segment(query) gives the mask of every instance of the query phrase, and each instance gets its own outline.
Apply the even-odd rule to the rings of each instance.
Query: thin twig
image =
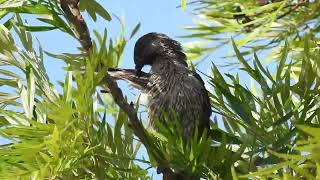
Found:
[[[299,8],[301,6],[303,6],[307,4],[307,1],[302,1],[296,4],[291,6],[289,10],[281,15],[279,15],[276,19],[278,20],[288,15]]]
[[[288,12],[286,12],[283,14],[277,17],[277,20],[282,18],[283,17],[287,15],[298,8],[298,7],[306,5],[309,2],[305,1],[303,1],[293,4],[289,4],[284,6],[283,9],[285,9],[289,8]],[[251,15],[247,15],[245,16],[252,17],[257,17],[261,15],[263,15],[267,13],[272,13],[277,10],[278,10],[278,8],[274,8],[273,10],[266,12],[262,11],[264,12],[259,12]]]
[[[299,7],[304,6],[309,2],[304,0],[303,0],[300,2],[295,4],[291,4],[287,5],[282,9],[286,9],[289,8],[289,10],[288,10],[282,14],[276,17],[275,21],[279,20],[285,17],[298,9]],[[261,23],[256,25],[255,25],[249,28],[252,29],[250,30],[255,29],[264,25],[266,23]],[[258,16],[262,14],[265,14],[263,13],[258,13],[253,16]]]

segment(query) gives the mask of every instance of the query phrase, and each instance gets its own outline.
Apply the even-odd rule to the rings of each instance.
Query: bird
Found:
[[[180,131],[184,139],[189,140],[194,136],[197,128],[199,136],[205,130],[209,130],[210,126],[211,106],[209,96],[204,83],[199,74],[189,68],[187,61],[187,57],[183,51],[181,44],[177,41],[172,39],[165,34],[152,32],[144,35],[137,40],[134,49],[134,57],[135,69],[109,68],[108,74],[117,80],[124,80],[129,82],[130,84],[146,93],[149,97],[148,108],[149,125],[157,130],[157,121],[164,124],[172,122],[177,120],[179,125]],[[157,169],[158,174],[163,173],[163,180],[182,179],[188,179],[192,180],[197,178],[193,176],[189,176],[188,173],[172,171],[169,167],[163,166],[160,164]],[[142,71],[143,67],[148,65],[151,66],[150,72],[146,73]],[[165,121],[169,118],[169,122]]]
[[[109,69],[109,74],[115,78],[125,80],[129,82],[135,87],[145,92],[148,96],[149,101],[147,105],[148,109],[149,124],[156,130],[158,130],[156,121],[160,121],[160,123],[164,123],[166,118],[178,121],[182,134],[185,139],[190,139],[195,134],[196,128],[200,134],[206,129],[210,129],[210,124],[211,108],[209,96],[204,83],[199,74],[189,68],[187,61],[187,57],[183,51],[182,46],[178,41],[172,39],[166,35],[161,33],[151,32],[140,37],[137,41],[134,48],[134,57],[135,69],[129,69],[113,68]],[[151,66],[150,73],[142,72],[142,68],[147,65]]]

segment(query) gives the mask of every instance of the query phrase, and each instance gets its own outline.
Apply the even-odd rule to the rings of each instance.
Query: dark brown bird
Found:
[[[135,44],[134,53],[134,61],[136,65],[135,70],[123,69],[113,69],[109,70],[109,74],[115,78],[129,81],[136,87],[145,91],[149,95],[148,112],[151,125],[156,129],[155,124],[155,120],[163,121],[166,114],[171,119],[178,119],[183,134],[186,138],[190,138],[194,134],[196,127],[201,133],[205,128],[209,128],[209,124],[211,112],[211,108],[208,93],[205,88],[204,83],[200,76],[195,72],[189,69],[186,60],[186,55],[184,54],[180,43],[163,34],[155,33],[148,33],[140,38]],[[145,73],[140,70],[146,65],[150,65],[151,67],[150,73]]]
[[[146,92],[149,96],[148,109],[150,123],[156,130],[156,119],[163,123],[165,115],[171,120],[178,120],[181,129],[184,137],[188,139],[192,137],[197,127],[200,133],[206,128],[209,128],[211,109],[208,93],[205,88],[204,83],[200,76],[195,72],[189,69],[186,60],[186,55],[182,52],[182,48],[180,43],[163,34],[155,33],[148,33],[140,38],[135,44],[134,55],[134,61],[136,65],[135,70],[129,69],[110,69],[109,74],[115,78],[128,81],[134,86]],[[164,167],[158,167],[158,173],[163,173],[163,180],[175,180],[181,179],[191,180],[198,178],[190,176],[183,172],[173,172],[170,168]],[[141,71],[146,64],[151,66],[150,73],[145,73]]]

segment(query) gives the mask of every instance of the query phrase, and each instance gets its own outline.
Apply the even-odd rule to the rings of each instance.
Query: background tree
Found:
[[[160,127],[160,132],[144,129],[139,118],[138,103],[127,102],[119,87],[107,73],[108,67],[118,67],[127,40],[123,31],[119,36],[115,41],[107,36],[107,31],[102,34],[95,32],[92,37],[80,11],[86,11],[94,21],[98,15],[107,20],[111,20],[109,13],[97,1],[74,0],[48,1],[44,0],[2,0],[0,4],[0,17],[3,23],[0,27],[0,44],[1,82],[0,135],[11,142],[0,146],[0,177],[7,179],[24,178],[45,179],[150,179],[141,163],[154,167],[161,165],[184,172],[191,177],[214,179],[233,179],[253,177],[293,179],[303,178],[314,179],[320,178],[319,163],[320,135],[318,131],[319,125],[319,26],[319,1],[258,1],[214,0],[190,2],[189,8],[194,7],[193,12],[203,18],[198,21],[198,26],[186,28],[194,32],[184,37],[201,38],[208,45],[188,47],[190,58],[205,55],[223,45],[232,45],[235,53],[225,58],[231,59],[235,56],[241,67],[235,66],[252,79],[251,88],[242,82],[244,77],[234,74],[221,74],[219,69],[213,64],[212,75],[207,77],[214,90],[210,95],[211,103],[215,115],[212,120],[213,137],[205,133],[199,138],[195,137],[191,142],[184,142],[181,137],[176,135],[177,127]],[[57,55],[43,50],[40,43],[34,43],[32,32],[53,30],[58,29],[78,40],[81,46],[76,54],[66,53]],[[54,88],[44,67],[44,53],[65,62],[65,81],[60,83],[61,91]],[[271,70],[259,60],[257,53],[265,51],[270,55],[265,56],[265,61],[273,61]],[[26,24],[24,14],[29,14],[41,21],[40,25]],[[136,158],[142,144],[147,148],[149,160]],[[131,37],[138,31],[139,25],[134,28]],[[183,0],[181,4],[185,10],[187,2]]]
[[[262,169],[255,173],[241,177],[248,177],[261,176],[289,178],[299,177],[303,176],[309,179],[319,178],[315,172],[319,162],[316,157],[315,151],[318,146],[316,142],[318,136],[311,132],[319,127],[317,98],[319,86],[318,62],[319,46],[319,1],[234,1],[195,1],[191,3],[195,7],[194,13],[201,17],[198,21],[198,25],[193,27],[186,27],[193,33],[184,37],[197,37],[207,41],[206,45],[193,47],[189,49],[190,54],[198,56],[214,50],[224,45],[232,44],[236,52],[224,58],[236,57],[239,63],[225,63],[224,65],[241,64],[240,70],[245,71],[252,80],[250,89],[240,84],[240,80],[246,78],[229,74],[221,75],[216,67],[213,67],[213,76],[211,82],[215,88],[212,105],[222,117],[223,122],[227,131],[233,134],[238,134],[243,143],[247,144],[244,152],[249,158],[250,166],[246,169],[253,172],[255,168]],[[264,65],[259,61],[257,53],[265,56],[265,62],[274,62],[268,66]],[[237,47],[242,47],[241,53]],[[269,71],[270,67],[276,70]],[[230,34],[235,39],[229,38]],[[249,169],[252,164],[254,169]]]

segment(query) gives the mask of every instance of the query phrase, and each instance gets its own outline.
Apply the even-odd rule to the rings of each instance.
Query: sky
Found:
[[[105,20],[98,16],[98,19],[95,23],[86,13],[82,13],[87,24],[91,32],[91,37],[94,38],[93,30],[95,30],[102,34],[105,28],[107,29],[109,37],[116,38],[120,35],[121,29],[121,25],[115,16],[124,17],[125,29],[125,33],[128,40],[134,27],[139,23],[141,23],[141,27],[135,36],[129,40],[124,51],[121,67],[126,68],[134,68],[133,55],[134,44],[139,37],[150,32],[156,32],[163,33],[174,39],[178,40],[182,43],[194,41],[193,40],[177,37],[179,36],[188,34],[189,32],[183,29],[183,27],[193,25],[194,16],[190,8],[187,7],[186,11],[182,11],[182,9],[178,7],[180,4],[180,0],[164,0],[160,1],[142,0],[116,0],[112,1],[104,0],[97,0],[101,5],[107,9],[112,18],[111,22]],[[77,52],[78,41],[58,30],[53,30],[55,31],[47,32],[33,33],[40,41],[44,49],[52,53],[58,54],[64,52]],[[47,56],[46,61],[47,70],[52,81],[62,80],[64,75],[62,67],[64,64],[57,60]],[[216,62],[220,58],[211,58],[200,64],[199,69],[206,73],[210,69],[212,60]],[[225,49],[221,49],[223,50],[213,53],[214,57],[224,56],[226,54],[220,54],[228,51]],[[38,22],[30,22],[30,24],[37,24]]]
[[[163,33],[183,43],[191,40],[178,38],[176,37],[189,33],[181,28],[184,26],[188,26],[193,25],[193,20],[194,16],[191,13],[191,8],[184,11],[177,7],[180,5],[180,0],[164,0],[160,1],[142,0],[116,0],[112,1],[108,0],[99,0],[98,2],[104,7],[105,7],[112,16],[113,20],[110,22],[104,20],[99,16],[97,22],[95,22],[85,13],[83,13],[84,18],[88,25],[90,31],[95,30],[102,34],[105,28],[107,29],[109,37],[115,38],[119,36],[121,31],[121,25],[115,16],[124,17],[126,36],[128,39],[132,30],[136,24],[141,23],[140,29],[134,37],[129,41],[124,51],[122,64],[120,66],[124,68],[134,68],[133,57],[133,50],[136,40],[143,35],[150,32],[156,32]],[[55,30],[50,32],[41,32],[33,34],[40,42],[44,50],[57,54],[66,53],[76,53],[79,45],[78,41],[58,30]],[[64,72],[63,68],[65,65],[62,61],[49,57],[45,57],[45,66],[51,80],[51,82],[63,81],[64,77]],[[211,66],[211,59],[201,64],[198,68],[203,72],[208,73]],[[154,179],[161,179],[161,176],[157,175],[154,171],[150,171],[153,175]],[[28,24],[35,25],[39,22],[30,19]],[[5,143],[4,139],[0,139],[0,144]],[[126,94],[131,90],[125,89]],[[139,155],[144,156],[144,151]],[[93,33],[90,34],[93,38]]]
[[[93,29],[103,34],[104,29],[107,29],[109,37],[115,38],[119,36],[121,31],[121,25],[115,16],[124,17],[125,23],[126,37],[129,38],[131,32],[137,23],[141,23],[140,29],[134,37],[130,40],[128,42],[123,55],[123,61],[120,67],[130,68],[134,67],[133,60],[133,50],[136,40],[143,35],[150,32],[157,32],[166,34],[170,37],[174,38],[185,33],[185,31],[181,27],[192,24],[192,17],[190,12],[183,12],[181,8],[177,8],[180,2],[179,0],[165,0],[161,1],[139,0],[118,0],[112,1],[104,0],[100,0],[99,3],[106,8],[113,18],[111,22],[106,21],[99,17],[96,23],[84,12],[83,15],[92,33]],[[43,48],[53,53],[70,52],[77,52],[75,47],[79,46],[78,42],[70,37],[58,31],[48,32],[35,33],[35,35],[42,43]],[[47,58],[46,65],[51,68],[47,68],[48,73],[53,75],[51,80],[60,80],[63,76],[63,71],[57,73],[57,67],[63,65],[56,60],[51,58]],[[93,32],[90,36],[94,37]]]

